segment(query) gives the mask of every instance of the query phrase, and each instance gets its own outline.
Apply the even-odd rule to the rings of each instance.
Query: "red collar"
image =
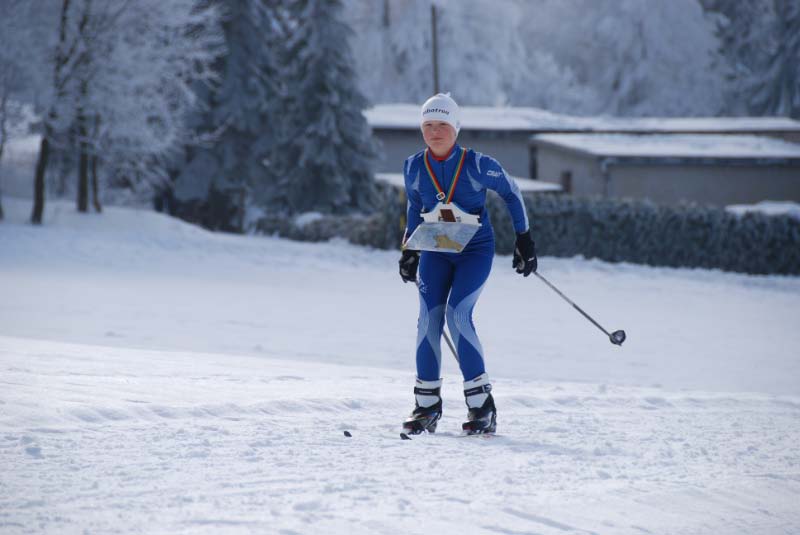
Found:
[[[449,150],[445,156],[441,157],[436,156],[432,151],[429,151],[430,156],[434,158],[436,160],[441,162],[447,160],[452,154],[456,146],[455,142],[454,144]]]

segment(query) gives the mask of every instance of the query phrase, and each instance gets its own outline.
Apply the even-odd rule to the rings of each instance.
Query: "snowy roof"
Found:
[[[562,187],[558,184],[525,178],[517,177],[513,177],[521,191],[554,192],[561,191]],[[400,187],[405,187],[403,173],[375,173],[376,179]]]
[[[474,130],[558,131],[613,132],[699,132],[800,132],[800,122],[786,117],[715,117],[663,118],[583,117],[552,113],[543,109],[527,107],[493,107],[461,106],[462,127],[467,130]],[[363,112],[372,128],[385,129],[418,129],[420,108],[417,104],[380,104]]]
[[[597,134],[540,134],[533,137],[536,145],[553,146],[593,156],[628,158],[684,158],[751,159],[796,159],[800,161],[800,145],[772,138],[740,135],[718,135],[708,134],[702,135],[680,134],[669,135]]]

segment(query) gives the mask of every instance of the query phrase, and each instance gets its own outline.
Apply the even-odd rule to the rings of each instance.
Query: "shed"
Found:
[[[755,136],[674,134],[668,135],[598,134],[539,134],[532,139],[538,153],[538,173],[542,180],[561,184],[565,191],[581,196],[596,195],[619,198],[646,198],[663,204],[676,204],[682,201],[693,201],[712,205],[747,204],[767,200],[785,200],[800,201],[800,145],[777,139]]]
[[[536,147],[530,136],[548,133],[591,133],[664,134],[724,134],[761,136],[800,142],[800,122],[785,117],[669,118],[584,117],[553,113],[543,109],[527,107],[494,107],[462,106],[462,127],[459,137],[459,144],[496,157],[510,174],[517,177],[537,179]],[[376,139],[381,143],[376,170],[380,172],[399,172],[406,157],[424,148],[419,127],[419,106],[415,104],[381,104],[364,111]]]

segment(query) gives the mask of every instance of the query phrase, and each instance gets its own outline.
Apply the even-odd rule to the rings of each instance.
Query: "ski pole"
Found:
[[[626,335],[624,330],[618,330],[610,333],[605,329],[596,321],[565,295],[557,288],[540,274],[538,272],[534,272],[535,275],[546,284],[560,296],[571,305],[586,318],[608,336],[612,344],[621,346],[626,339]]]
[[[459,361],[456,350],[443,326],[442,333],[445,340],[453,355],[457,362]],[[418,290],[420,287],[419,278],[417,278],[416,283]]]
[[[459,361],[456,350],[447,333],[443,328],[442,332],[445,340],[453,355],[457,362]]]

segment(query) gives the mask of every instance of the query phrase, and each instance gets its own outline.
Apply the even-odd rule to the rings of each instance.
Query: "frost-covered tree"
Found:
[[[9,123],[14,120],[14,104],[11,100],[12,95],[22,87],[23,72],[16,59],[8,55],[6,48],[0,46],[0,162],[1,164],[5,146],[9,138]],[[3,12],[0,12],[0,35],[9,32],[8,24],[9,20],[1,16]],[[0,220],[3,220],[2,195],[2,176],[0,176]]]
[[[535,106],[555,111],[586,114],[661,115],[717,114],[725,81],[721,70],[714,67],[717,45],[713,26],[696,0],[394,0],[386,3],[369,0],[348,0],[347,20],[357,29],[353,41],[362,88],[373,102],[420,102],[432,92],[430,5],[436,3],[438,10],[441,85],[465,104]]]
[[[360,86],[370,99],[379,102],[410,102],[421,103],[434,93],[432,6],[437,10],[438,63],[440,90],[449,91],[464,105],[549,105],[571,108],[590,97],[586,90],[577,88],[569,69],[556,65],[549,51],[531,49],[524,40],[524,26],[530,23],[532,1],[444,0],[346,0],[345,20],[355,28],[355,34],[351,37]]]
[[[53,28],[57,34],[57,39],[50,38],[39,43],[35,48],[38,53],[34,58],[38,64],[32,69],[41,75],[45,72],[52,72],[51,83],[45,84],[42,100],[38,103],[43,104],[43,129],[39,154],[36,165],[34,181],[34,201],[31,222],[35,224],[41,223],[43,214],[45,198],[44,194],[45,175],[50,154],[52,142],[58,133],[64,131],[64,126],[71,121],[71,110],[67,103],[68,88],[73,77],[77,56],[78,40],[73,31],[69,33],[70,23],[69,15],[70,9],[70,0],[62,0],[60,4],[58,26]],[[17,20],[31,21],[38,29],[42,27],[35,23],[39,14],[34,10],[22,10],[26,5],[21,3],[16,5],[20,10],[13,13]],[[25,47],[33,45],[34,39],[21,39],[14,48],[21,52]],[[51,6],[42,6],[46,10]]]
[[[708,21],[698,0],[563,0],[556,2],[538,0],[530,3],[530,20],[523,28],[528,49],[548,51],[559,65],[573,73],[579,85],[590,89],[599,99],[588,112],[624,115],[711,115],[718,113],[723,84],[722,74],[714,68],[717,45],[712,21]]]
[[[759,115],[783,115],[800,119],[800,3],[796,0],[774,0],[776,42],[765,73],[766,82],[754,91],[752,102],[753,110]]]
[[[197,104],[197,87],[215,80],[213,64],[224,51],[224,43],[218,22],[220,14],[216,8],[198,0],[174,0],[170,2],[155,0],[140,0],[133,2],[115,0],[94,5],[92,21],[103,37],[96,39],[87,62],[87,78],[80,77],[79,94],[85,98],[85,126],[91,155],[100,157],[107,173],[130,186],[149,188],[164,181],[167,176],[167,165],[181,147],[196,139],[187,122],[187,117]]]
[[[185,126],[184,117],[195,101],[191,85],[194,81],[211,77],[210,65],[221,50],[216,11],[197,0],[175,0],[167,3],[154,0],[44,0],[29,2],[8,1],[9,14],[19,30],[5,43],[12,56],[26,57],[26,70],[32,74],[23,94],[31,96],[42,117],[42,141],[34,181],[34,206],[31,221],[40,223],[44,206],[45,176],[52,151],[78,150],[82,178],[92,156],[102,156],[108,172],[126,172],[130,184],[147,182],[160,174],[159,162],[190,135]],[[86,189],[82,180],[79,199],[84,198]]]
[[[292,7],[294,25],[287,43],[287,59],[284,76],[287,92],[283,109],[285,124],[275,153],[280,174],[275,202],[291,213],[314,211],[330,213],[344,213],[368,207],[374,196],[374,182],[371,165],[374,154],[369,128],[362,112],[368,103],[357,86],[349,40],[352,31],[342,20],[342,4],[340,0],[297,0]]]
[[[359,86],[364,93],[381,102],[422,102],[433,93],[431,19],[431,0],[345,0],[344,20],[356,30],[349,39],[353,50]]]
[[[280,6],[261,0],[227,0],[219,3],[223,16],[223,28],[227,52],[215,65],[219,81],[213,88],[202,88],[204,106],[192,116],[192,125],[205,141],[199,145],[187,147],[185,160],[180,165],[173,189],[179,202],[207,204],[212,196],[221,207],[207,212],[199,218],[206,227],[240,231],[243,226],[242,218],[248,205],[262,206],[274,186],[275,178],[270,163],[276,125],[277,104],[280,99],[281,81],[278,75],[278,51],[284,38],[278,19]]]
[[[753,0],[749,2],[739,2],[731,0],[705,0],[706,8],[720,15],[717,28],[720,39],[720,52],[726,59],[732,87],[727,106],[728,112],[760,115],[781,115],[800,118],[800,3],[795,0]]]
[[[530,3],[507,1],[489,5],[483,0],[438,0],[440,61],[441,79],[449,83],[443,89],[452,90],[464,104],[497,106],[501,105],[536,106],[559,110],[586,110],[598,100],[591,88],[581,85],[568,65],[558,65],[550,50],[531,47],[525,42],[526,28],[537,15],[536,11],[531,11]]]

